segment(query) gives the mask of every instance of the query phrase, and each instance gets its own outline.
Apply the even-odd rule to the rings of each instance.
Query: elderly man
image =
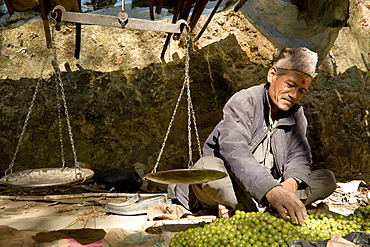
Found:
[[[257,211],[259,206],[271,206],[277,210],[283,218],[289,216],[292,223],[303,223],[307,217],[306,206],[317,200],[329,196],[336,188],[335,178],[332,172],[326,169],[312,170],[312,163],[310,147],[306,137],[307,122],[302,107],[296,104],[308,90],[311,83],[316,74],[317,54],[306,48],[285,48],[268,72],[267,77],[267,83],[242,90],[233,95],[225,106],[223,112],[223,118],[217,125],[206,141],[203,147],[203,156],[192,168],[216,169],[226,172],[229,176],[218,180],[202,184],[188,185],[176,185],[175,190],[176,199],[188,209],[194,211],[205,209],[217,209],[221,204],[230,209],[238,209],[246,211]]]

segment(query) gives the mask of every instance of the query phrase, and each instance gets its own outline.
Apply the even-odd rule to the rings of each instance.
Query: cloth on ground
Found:
[[[187,216],[193,214],[188,210],[183,207],[183,206],[175,204],[164,204],[160,205],[153,205],[149,206],[148,210],[147,215],[149,221],[158,220],[176,220]]]
[[[147,246],[161,246],[162,241],[163,241],[161,236],[156,234],[150,234],[143,231],[138,232],[134,231],[127,231],[121,228],[95,229],[76,229],[52,231],[24,230],[19,230],[6,226],[0,226],[0,245],[5,246],[19,246],[26,247],[30,246],[37,247],[54,247],[58,246],[89,247],[104,247],[113,246],[117,247],[140,246],[146,247]]]

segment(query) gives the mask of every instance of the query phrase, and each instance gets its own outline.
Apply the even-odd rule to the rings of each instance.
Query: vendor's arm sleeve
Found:
[[[218,137],[219,151],[228,169],[230,174],[237,183],[248,193],[259,202],[270,189],[278,185],[278,183],[266,169],[258,163],[254,157],[250,145],[252,136],[256,130],[250,129],[254,121],[265,121],[262,119],[254,119],[255,113],[254,111],[259,110],[263,111],[263,108],[254,106],[253,98],[241,93],[236,93],[225,106],[223,113],[223,119],[218,126]]]
[[[303,111],[302,106],[295,114],[296,123],[289,144],[286,164],[284,166],[284,180],[290,177],[306,182],[307,178],[311,171],[312,165],[311,151],[309,145],[308,141],[306,137],[307,121],[305,117]]]

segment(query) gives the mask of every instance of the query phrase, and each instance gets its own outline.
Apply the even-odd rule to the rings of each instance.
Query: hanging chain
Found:
[[[64,146],[63,143],[62,122],[61,117],[61,106],[60,101],[61,103],[60,91],[60,87],[57,78],[57,76],[55,76],[56,89],[57,109],[58,124],[59,134],[60,149],[61,155],[62,169],[62,171],[65,167]],[[55,47],[55,38],[54,40],[55,34],[55,22],[52,18],[52,30],[51,41],[52,47],[51,47],[54,51]]]
[[[174,111],[171,118],[163,143],[161,147],[161,149],[157,158],[156,164],[155,165],[152,171],[152,173],[155,173],[160,161],[162,153],[163,153],[165,145],[169,135],[170,131],[172,127],[175,116],[183,93],[184,92],[185,84],[183,84],[179,94],[177,102],[175,106]]]
[[[81,168],[78,162],[77,155],[74,144],[73,136],[69,117],[66,99],[64,91],[63,80],[62,82],[60,70],[57,61],[56,48],[54,42],[54,36],[56,19],[51,18],[53,25],[52,33],[51,38],[52,48],[54,59],[52,63],[56,73],[57,93],[58,120],[61,150],[62,164],[62,169],[66,168],[65,167],[64,150],[63,146],[62,131],[61,117],[60,110],[60,105],[59,88],[61,93],[64,105],[66,119],[71,146],[73,153],[75,165],[79,171],[76,175],[76,177],[82,177]],[[6,176],[10,170],[12,174],[15,161],[25,134],[26,129],[32,112],[33,107],[34,107],[43,73],[46,65],[47,59],[51,54],[50,49],[48,53],[45,57],[43,65],[42,64],[41,74],[37,83],[35,89],[24,123],[22,129],[18,142],[10,164],[8,168],[5,172]]]
[[[58,125],[59,133],[60,149],[61,155],[62,169],[66,168],[65,167],[64,146],[63,143],[62,124],[61,117],[61,106],[60,101],[61,101],[60,97],[58,81],[56,80],[55,79],[56,85],[56,90],[57,108]]]
[[[184,30],[185,34],[186,47],[185,60],[185,76],[184,81],[173,112],[168,128],[166,132],[164,140],[155,165],[151,173],[155,173],[159,164],[162,155],[171,129],[174,121],[175,116],[181,100],[185,87],[187,90],[187,98],[188,106],[187,110],[188,126],[187,125],[188,131],[188,142],[189,156],[188,169],[193,165],[192,159],[191,136],[191,118],[193,118],[193,122],[198,146],[199,155],[202,156],[200,143],[198,131],[196,124],[195,114],[192,103],[190,89],[190,78],[189,74],[190,48],[191,39],[190,34],[190,27],[186,26]]]
[[[81,169],[78,162],[76,149],[75,148],[72,130],[70,120],[65,93],[64,88],[63,81],[61,76],[61,72],[58,64],[57,53],[56,49],[55,40],[56,21],[52,16],[51,19],[52,27],[51,44],[51,48],[53,52],[53,57],[52,64],[55,71],[55,77],[57,86],[57,88],[59,84],[59,87],[62,98],[64,109],[64,114],[65,112],[67,126],[70,142],[73,154],[75,167],[76,166],[77,167],[79,171],[76,175],[76,177],[80,176],[81,177],[82,176]],[[62,139],[60,139],[61,143],[62,160],[63,159],[64,159],[63,147],[62,143]],[[60,137],[61,135],[61,126],[59,126],[60,130]],[[63,163],[63,167],[64,169],[64,165]]]
[[[194,112],[193,105],[190,97],[190,107],[192,115],[193,123],[196,137],[198,149],[199,155],[199,157],[202,157],[202,153],[201,148],[200,140],[197,127],[195,115],[195,110]]]
[[[191,119],[193,119],[193,121],[197,142],[198,146],[199,156],[202,157],[200,144],[198,132],[196,123],[195,114],[192,103],[190,88],[190,78],[189,74],[190,62],[190,45],[191,41],[190,32],[186,33],[186,46],[185,67],[185,78],[184,80],[185,86],[187,90],[187,98],[188,108],[187,106],[188,114],[188,144],[189,156],[188,167],[189,169],[192,165],[193,166],[192,156],[192,152],[191,143],[192,145],[191,136]]]
[[[26,129],[29,120],[36,100],[40,83],[42,79],[42,75],[44,71],[46,65],[47,59],[46,59],[50,54],[49,52],[45,57],[42,67],[40,76],[38,81],[35,87],[35,89],[29,108],[24,122],[20,136],[14,153],[10,164],[9,165],[8,169],[4,172],[6,176],[9,170],[11,174],[13,171],[13,169],[15,161],[21,145]]]
[[[189,154],[188,167],[189,169],[193,164],[192,157],[191,128],[191,110],[190,103],[191,105],[190,90],[190,85],[189,68],[190,62],[189,64],[190,58],[189,54],[190,44],[190,37],[189,33],[186,33],[185,40],[186,38],[186,46],[185,65],[185,75],[184,82],[187,92],[187,118],[188,138],[188,150]]]

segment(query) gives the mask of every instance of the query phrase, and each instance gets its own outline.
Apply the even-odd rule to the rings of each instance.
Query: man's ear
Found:
[[[267,80],[270,84],[272,81],[273,76],[276,76],[277,71],[275,67],[271,67],[268,72],[267,76]]]

